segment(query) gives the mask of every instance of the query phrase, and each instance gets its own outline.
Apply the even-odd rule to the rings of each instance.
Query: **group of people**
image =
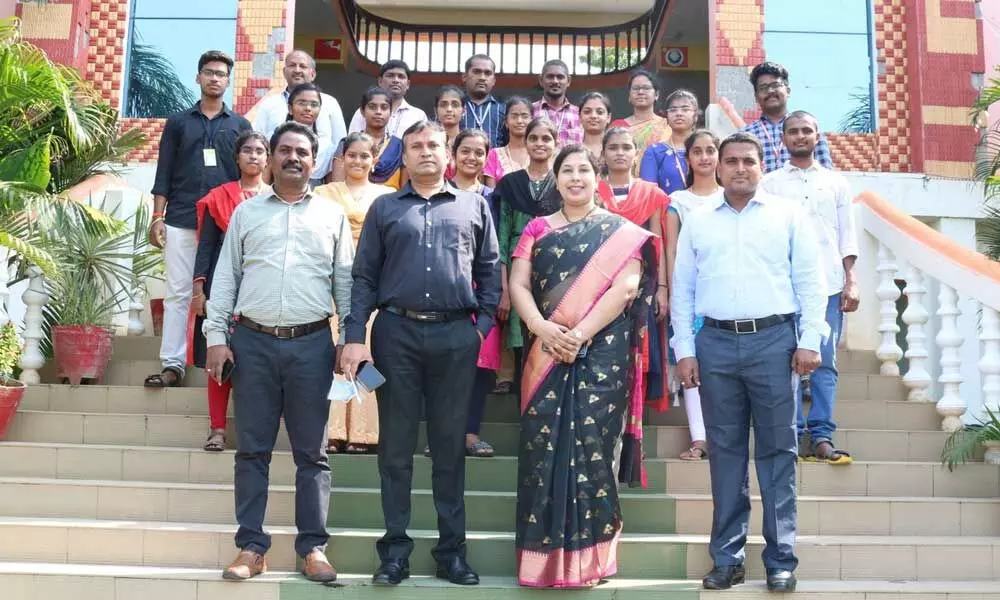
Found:
[[[403,61],[388,60],[346,128],[338,101],[317,88],[313,59],[298,49],[285,58],[286,89],[261,101],[253,126],[221,102],[234,61],[220,52],[206,52],[198,62],[199,103],[167,120],[160,146],[150,240],[165,250],[167,276],[161,372],[146,379],[147,387],[180,386],[189,363],[207,369],[210,428],[205,450],[223,451],[229,395],[235,389],[237,559],[223,572],[226,579],[245,580],[265,571],[270,538],[264,530],[270,456],[283,418],[296,464],[296,549],[308,579],[330,583],[338,574],[325,555],[331,452],[377,452],[386,532],[376,545],[381,562],[372,582],[392,586],[409,577],[411,489],[418,428],[426,420],[434,502],[438,513],[437,576],[465,586],[480,582],[466,558],[465,456],[492,457],[494,448],[478,436],[486,401],[506,361],[521,408],[515,541],[519,584],[536,587],[588,587],[614,574],[622,521],[618,485],[644,486],[642,441],[644,409],[667,410],[675,393],[682,395],[692,438],[683,460],[709,460],[715,513],[710,546],[714,567],[702,582],[710,590],[744,582],[744,553],[749,517],[749,428],[754,425],[756,467],[763,501],[768,589],[794,591],[795,473],[797,458],[849,465],[851,456],[833,444],[837,344],[844,314],[859,305],[853,266],[858,252],[847,181],[833,170],[816,118],[804,111],[788,113],[789,74],[780,64],[762,63],[749,75],[763,116],[725,141],[698,125],[701,112],[696,94],[678,89],[665,97],[665,118],[657,113],[661,92],[656,76],[640,69],[629,78],[630,117],[613,121],[609,97],[589,91],[576,106],[566,98],[572,77],[563,61],[549,60],[540,73],[541,100],[495,98],[496,66],[488,55],[474,55],[465,64],[464,89],[445,85],[436,95],[433,120],[405,100],[411,73]],[[334,378],[351,381],[369,364],[386,379],[373,393],[359,385],[350,403],[329,401]],[[803,407],[803,386],[812,391],[808,414]]]

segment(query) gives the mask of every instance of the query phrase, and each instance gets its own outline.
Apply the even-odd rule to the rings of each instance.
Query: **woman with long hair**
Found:
[[[700,129],[691,134],[684,142],[689,165],[685,180],[686,189],[671,193],[671,203],[667,213],[667,264],[669,272],[672,276],[679,232],[685,218],[693,212],[712,204],[722,192],[716,176],[719,159],[718,153],[720,141],[710,130]],[[699,387],[683,388],[684,403],[691,436],[691,447],[679,456],[684,460],[700,460],[707,458],[706,435],[702,412]],[[696,332],[701,328],[703,319],[696,316],[695,323]],[[675,362],[670,352],[671,363]]]
[[[506,101],[505,123],[508,134],[508,143],[504,146],[491,149],[484,168],[484,185],[495,188],[500,180],[507,174],[526,168],[530,160],[525,140],[528,124],[533,120],[532,105],[531,101],[521,96],[513,96]]]
[[[236,163],[240,171],[239,181],[226,183],[210,190],[196,205],[198,219],[197,230],[198,244],[195,263],[191,314],[193,318],[189,348],[189,363],[204,369],[207,356],[206,339],[202,331],[205,314],[205,304],[211,292],[211,283],[231,216],[241,202],[255,196],[270,192],[270,188],[262,181],[269,155],[269,142],[261,133],[248,131],[241,134],[235,142]],[[207,386],[210,423],[210,431],[203,450],[218,452],[225,450],[228,402],[232,385],[229,381],[221,383],[209,376]]]
[[[631,132],[637,149],[637,156],[641,158],[646,148],[653,144],[665,141],[670,137],[671,127],[668,120],[656,114],[656,104],[659,99],[661,88],[658,78],[652,73],[643,69],[637,69],[630,74],[628,86],[629,94],[628,99],[634,113],[623,119],[617,120],[611,123],[612,128],[619,126],[628,128]]]
[[[455,140],[461,131],[461,121],[464,115],[464,95],[461,89],[453,85],[446,85],[439,88],[434,98],[435,118],[445,129],[448,147],[452,147]],[[450,180],[454,177],[456,169],[454,155],[445,169],[445,180]]]
[[[679,89],[668,95],[665,102],[667,109],[667,120],[671,129],[669,139],[649,145],[642,154],[638,175],[643,179],[657,184],[665,192],[669,194],[684,189],[688,167],[684,144],[687,138],[696,127],[700,114],[698,99],[691,91]]]
[[[535,118],[526,127],[526,145],[530,159],[527,168],[505,175],[499,182],[494,192],[494,202],[499,212],[498,238],[500,251],[502,292],[497,315],[499,320],[505,323],[504,336],[505,347],[513,351],[515,371],[514,380],[516,385],[520,378],[522,363],[521,350],[524,344],[521,319],[512,307],[507,283],[513,250],[517,247],[521,233],[529,221],[536,217],[549,215],[559,210],[560,201],[551,167],[553,157],[557,150],[558,128],[546,118]]]
[[[598,183],[598,194],[605,208],[610,212],[621,216],[653,233],[656,247],[654,268],[657,275],[657,287],[652,305],[648,306],[645,333],[639,343],[639,352],[637,356],[644,377],[639,381],[642,400],[661,413],[669,408],[668,382],[666,368],[666,339],[665,320],[669,313],[669,294],[666,263],[662,240],[666,231],[666,213],[671,200],[656,184],[632,178],[632,170],[635,163],[637,147],[632,133],[626,127],[613,127],[604,135],[602,147],[603,160],[608,172],[606,178]]]
[[[316,125],[322,106],[322,94],[320,88],[312,83],[305,83],[297,86],[290,91],[288,99],[288,116],[286,120],[302,124],[312,129],[317,136],[319,143],[319,147],[310,181],[310,185],[314,187],[325,183],[330,176],[335,148],[332,139],[328,136],[320,135]]]
[[[614,461],[617,444],[622,441],[621,475],[632,484],[641,482],[641,451],[637,440],[621,433],[626,420],[631,424],[642,416],[633,410],[637,399],[632,384],[638,376],[634,361],[639,335],[655,285],[652,234],[622,217],[605,211],[596,204],[597,162],[582,144],[563,147],[554,164],[561,207],[555,214],[533,219],[526,227],[513,254],[510,288],[513,302],[530,330],[522,385],[515,542],[518,584],[535,587],[591,587],[617,572],[616,554],[623,523]]]
[[[604,135],[611,121],[611,114],[612,108],[610,100],[604,93],[593,91],[585,94],[580,101],[580,118],[584,133],[583,145],[596,157],[601,158],[601,151]]]
[[[345,179],[315,188],[314,192],[341,205],[350,223],[353,241],[357,245],[367,211],[377,197],[396,191],[391,187],[371,182],[369,177],[378,151],[377,141],[366,132],[354,132],[344,138],[342,160]],[[379,427],[376,395],[359,390],[360,398],[354,398],[347,402],[331,402],[328,441],[328,451],[333,453],[344,452],[355,454],[368,453],[375,449],[379,440]]]
[[[391,115],[391,101],[389,92],[382,88],[372,87],[363,94],[360,111],[365,121],[365,132],[376,142],[375,163],[369,175],[369,181],[398,190],[407,179],[402,160],[403,154],[402,140],[389,134],[386,128]],[[334,154],[332,181],[344,182],[346,177],[343,155],[345,146],[343,140]]]

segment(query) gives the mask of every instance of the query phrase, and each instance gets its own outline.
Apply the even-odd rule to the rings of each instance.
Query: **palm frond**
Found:
[[[873,116],[872,95],[867,89],[861,89],[849,95],[852,102],[852,107],[842,118],[839,124],[839,131],[847,133],[870,133],[874,131]]]
[[[988,204],[983,207],[984,216],[977,225],[977,240],[984,254],[993,260],[1000,260],[1000,208]]]
[[[163,118],[171,114],[189,108],[197,99],[192,91],[183,84],[176,73],[172,64],[165,58],[156,52],[155,48],[142,42],[138,34],[134,39],[130,51],[128,81],[128,97],[125,112],[126,116],[148,118]]]
[[[977,423],[954,432],[947,438],[942,451],[942,461],[947,467],[949,471],[953,471],[957,466],[964,464],[977,457],[981,454],[983,441],[1000,441],[1000,418],[988,406],[985,410],[986,418],[979,419]]]
[[[0,246],[18,254],[25,260],[39,267],[47,277],[55,277],[58,272],[58,268],[52,256],[45,250],[34,245],[13,233],[5,230],[0,230]]]

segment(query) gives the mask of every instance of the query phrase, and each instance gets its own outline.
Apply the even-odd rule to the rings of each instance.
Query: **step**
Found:
[[[182,447],[201,448],[208,430],[208,417],[185,415],[94,413],[20,410],[15,417],[5,438],[9,441]],[[940,431],[897,431],[866,429],[842,429],[837,432],[838,444],[859,460],[888,461],[938,461],[948,433]],[[644,448],[649,457],[676,457],[690,445],[690,436],[686,426],[645,426],[644,431]],[[502,455],[516,455],[519,445],[519,423],[486,423],[482,424],[481,435]],[[289,445],[282,427],[276,446],[276,450],[289,450]],[[229,447],[233,447],[233,423],[229,421]],[[417,449],[423,449],[424,437],[422,427]]]
[[[33,600],[71,597],[77,600],[218,600],[222,599],[259,600],[318,600],[322,598],[341,597],[353,600],[385,599],[388,595],[401,599],[432,598],[436,600],[465,600],[474,599],[509,600],[536,599],[546,592],[518,587],[512,577],[482,577],[480,585],[472,589],[454,585],[428,576],[414,576],[391,591],[369,585],[371,574],[338,574],[337,587],[331,590],[307,581],[298,572],[273,570],[247,582],[235,583],[221,580],[219,569],[9,562],[0,564],[0,586],[5,592],[5,600]],[[799,580],[797,598],[808,600],[983,600],[1000,598],[1000,582],[837,580]],[[589,600],[679,600],[773,598],[760,580],[752,580],[736,589],[721,594],[700,589],[700,580],[633,579],[614,577],[604,584],[590,590],[563,590],[556,592],[560,598],[585,598]]]
[[[0,515],[16,517],[53,517],[225,523],[233,521],[233,484],[200,484],[98,480],[65,480],[42,478],[4,478],[0,478]],[[917,497],[816,497],[799,495],[798,502],[799,533],[803,535],[1000,536],[1000,499],[921,498]],[[630,532],[707,534],[712,528],[712,503],[710,494],[638,494],[622,491],[622,512]],[[383,524],[379,488],[355,488],[333,487],[328,522],[329,527],[380,528]],[[466,491],[467,522],[470,529],[504,531],[513,527],[517,491]],[[287,525],[294,524],[294,486],[271,485],[268,498],[268,524]],[[428,530],[437,526],[431,491],[424,489],[413,490],[412,527]],[[753,497],[752,530],[759,530],[761,510],[758,497]]]
[[[15,519],[0,517],[0,560],[173,567],[222,568],[231,561],[236,552],[233,542],[234,526],[191,523],[171,523],[66,519]],[[802,579],[965,581],[997,579],[1000,567],[996,559],[1000,537],[812,536],[802,535],[797,540],[796,553],[801,561],[797,573]],[[699,578],[712,567],[707,548],[708,536],[669,534],[625,534],[617,550],[620,578],[660,578],[678,580]],[[327,554],[338,570],[348,573],[372,573],[377,565],[375,542],[383,533],[382,529],[332,528]],[[484,576],[511,576],[515,573],[514,533],[468,532],[468,561]],[[270,567],[277,570],[294,570],[296,559],[293,549],[294,527],[268,527],[273,543],[268,555]],[[412,529],[408,532],[416,544],[410,559],[412,572],[417,575],[433,574],[434,564],[430,552],[437,539],[437,531]],[[750,536],[747,549],[747,567],[751,578],[762,578],[763,568],[759,556],[764,544],[759,536]]]
[[[78,479],[135,480],[161,482],[230,484],[233,480],[233,451],[210,453],[194,448],[60,444],[29,442],[0,442],[0,476]],[[951,472],[936,462],[856,462],[847,468],[817,463],[799,463],[797,481],[799,493],[806,496],[885,496],[991,498],[1000,497],[1000,469],[980,462],[969,463]],[[707,462],[692,462],[669,459],[647,458],[646,463],[648,488],[630,488],[629,493],[709,494],[711,489]],[[473,458],[467,460],[466,489],[476,491],[512,491],[516,485],[517,458],[510,456],[497,456],[489,459]],[[334,483],[339,486],[376,488],[380,485],[375,455],[331,455]],[[295,468],[289,451],[274,452],[270,469],[272,484],[293,485]],[[414,488],[430,489],[431,460],[417,454],[414,458]],[[759,493],[751,461],[750,485],[753,493]]]

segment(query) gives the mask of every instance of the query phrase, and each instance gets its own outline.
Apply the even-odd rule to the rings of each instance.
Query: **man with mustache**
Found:
[[[305,51],[296,49],[289,53],[285,58],[283,72],[286,82],[286,88],[280,92],[271,93],[258,103],[256,115],[253,125],[255,130],[260,132],[269,138],[277,127],[288,120],[289,107],[288,100],[290,92],[299,85],[306,83],[314,83],[316,76],[315,60]],[[329,94],[321,93],[321,103],[318,117],[315,124],[318,137],[329,138],[333,147],[337,146],[347,132],[343,113],[339,102]]]
[[[461,129],[478,129],[483,131],[489,136],[491,149],[503,146],[506,142],[506,128],[505,123],[506,105],[492,95],[496,80],[496,67],[492,58],[484,54],[477,54],[467,59],[462,79],[466,90],[465,109],[460,125]]]
[[[800,378],[820,366],[820,347],[829,330],[825,322],[826,296],[818,245],[803,210],[793,201],[759,190],[764,154],[760,141],[743,131],[730,136],[720,145],[718,174],[725,194],[686,218],[677,245],[670,316],[675,333],[672,343],[678,362],[678,377],[685,388],[700,386],[707,437],[713,500],[713,522],[709,550],[715,567],[702,579],[705,589],[725,589],[745,581],[745,549],[750,513],[748,474],[750,423],[754,429],[756,471],[763,502],[763,535],[767,544],[762,554],[769,591],[790,592],[795,590],[796,472],[797,453],[795,388]],[[704,327],[694,335],[694,315],[704,315]]]
[[[341,366],[347,374],[357,373],[360,365],[373,359],[365,345],[367,319],[375,308],[380,309],[370,332],[374,364],[387,380],[377,391],[380,433],[378,460],[386,533],[376,544],[381,563],[372,580],[375,585],[396,585],[409,576],[409,557],[415,544],[406,531],[410,521],[413,459],[423,404],[432,459],[433,498],[438,514],[439,540],[432,553],[437,565],[436,576],[462,586],[479,584],[479,577],[466,561],[466,529],[464,496],[467,416],[481,342],[493,327],[500,293],[498,244],[490,209],[483,196],[455,188],[443,178],[449,156],[446,134],[440,124],[421,120],[403,133],[404,164],[411,178],[399,191],[376,199],[366,215],[353,270],[354,285]]]
[[[296,526],[295,551],[303,560],[303,574],[312,581],[333,582],[338,575],[325,556],[331,475],[326,449],[329,396],[336,360],[329,320],[334,303],[342,325],[349,308],[352,283],[350,272],[354,253],[349,221],[340,205],[312,195],[308,184],[318,150],[318,139],[309,127],[289,121],[279,126],[270,139],[272,190],[242,202],[233,213],[218,261],[203,330],[208,341],[206,371],[219,381],[231,371],[236,400],[235,415],[237,450],[235,458],[236,544],[240,553],[222,575],[227,580],[246,580],[267,570],[265,556],[272,541],[263,528],[267,502],[269,462],[283,417],[297,470],[295,502]]]
[[[376,82],[377,87],[382,88],[389,92],[391,104],[391,114],[385,130],[387,135],[401,138],[404,132],[415,123],[428,119],[426,113],[421,109],[410,104],[406,101],[405,96],[410,86],[410,76],[411,72],[407,64],[403,60],[394,59],[388,61],[381,66],[379,76]],[[366,130],[366,124],[359,107],[354,113],[349,128],[350,133]]]
[[[160,140],[155,180],[152,190],[154,205],[149,232],[150,244],[163,249],[166,271],[166,292],[164,300],[163,332],[160,350],[161,372],[147,377],[143,385],[152,388],[173,387],[182,385],[187,363],[188,326],[190,306],[192,301],[195,260],[197,251],[197,201],[217,186],[239,179],[240,173],[235,161],[235,141],[242,132],[252,129],[250,123],[224,104],[223,96],[230,83],[230,76],[234,63],[230,57],[219,51],[207,51],[199,58],[196,79],[201,91],[201,98],[191,109],[169,116]]]
[[[811,451],[803,452],[808,460],[816,460],[835,465],[851,465],[852,459],[848,453],[837,449],[833,442],[836,425],[832,420],[838,379],[836,352],[843,324],[843,313],[856,311],[859,304],[859,289],[854,267],[859,251],[849,183],[843,176],[818,164],[814,156],[819,139],[819,128],[815,117],[804,111],[795,111],[784,120],[784,144],[790,153],[790,160],[783,167],[766,175],[762,180],[761,189],[797,202],[805,209],[808,220],[818,236],[827,286],[825,318],[831,332],[821,348],[821,364],[809,379],[811,401],[808,416],[803,412],[801,388],[798,399],[798,432],[800,448],[808,432]]]
[[[764,158],[764,174],[769,173],[778,169],[789,161],[789,151],[783,142],[783,124],[788,112],[788,99],[791,94],[788,71],[782,65],[772,62],[765,62],[755,66],[750,75],[750,82],[753,87],[755,96],[762,113],[760,118],[744,127],[745,131],[755,136],[763,144]],[[828,169],[834,168],[830,151],[825,138],[821,134],[813,155],[820,165]]]
[[[571,82],[571,78],[568,67],[564,61],[557,59],[552,59],[544,64],[539,82],[543,90],[543,98],[533,104],[533,113],[535,118],[544,117],[556,125],[558,133],[557,143],[560,147],[572,144],[582,144],[584,137],[584,133],[580,119],[580,112],[578,107],[569,102],[567,95]]]

